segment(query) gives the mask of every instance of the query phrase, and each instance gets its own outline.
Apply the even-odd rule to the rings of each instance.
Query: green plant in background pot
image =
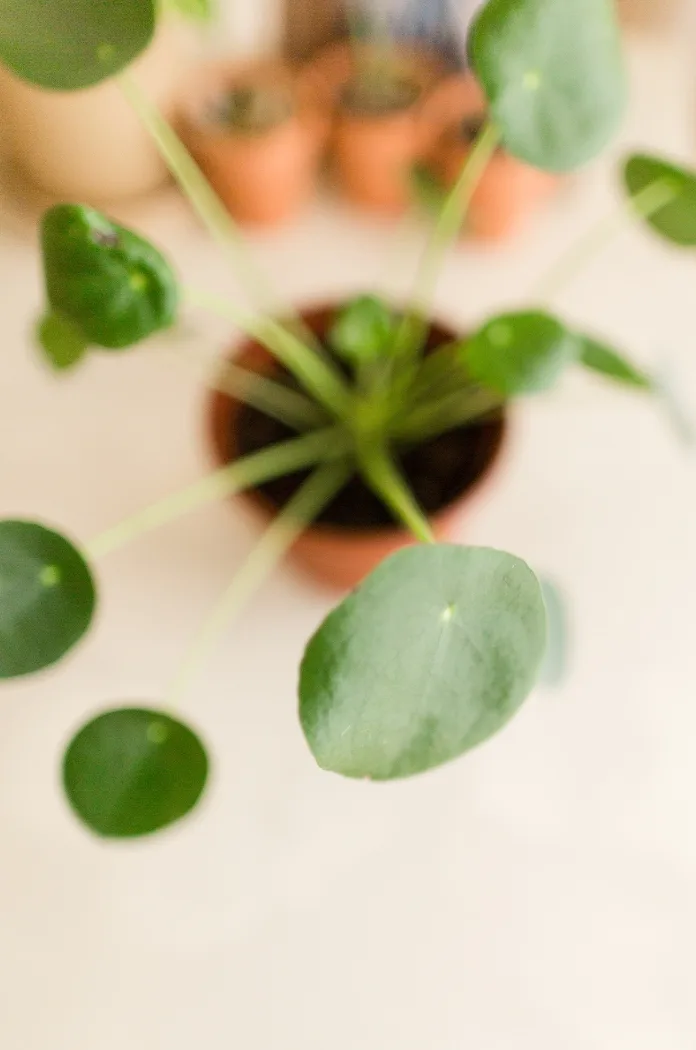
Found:
[[[607,143],[623,113],[625,87],[611,0],[488,0],[471,30],[470,57],[488,98],[490,117],[435,225],[410,307],[396,311],[374,296],[364,296],[331,313],[321,336],[303,320],[248,316],[230,302],[199,293],[193,298],[219,309],[270,355],[276,370],[260,375],[236,365],[222,377],[261,415],[285,426],[292,435],[231,462],[209,478],[151,507],[81,547],[38,522],[0,521],[0,677],[7,679],[41,671],[69,653],[89,629],[97,599],[92,563],[129,540],[208,500],[291,476],[271,525],[200,631],[161,710],[126,703],[107,710],[81,728],[66,750],[63,765],[65,792],[77,815],[97,834],[114,837],[145,835],[167,826],[193,809],[205,791],[208,752],[196,733],[173,712],[230,617],[300,535],[359,479],[418,542],[387,557],[329,616],[309,642],[300,671],[300,720],[312,753],[323,768],[351,777],[381,780],[410,776],[454,759],[491,737],[514,715],[535,685],[546,647],[546,611],[541,585],[526,563],[503,551],[438,543],[403,469],[408,453],[432,439],[499,418],[513,399],[552,387],[567,368],[580,365],[649,395],[660,393],[651,378],[618,353],[537,306],[487,319],[466,338],[432,338],[429,309],[440,266],[484,167],[499,141],[515,156],[550,171],[570,170],[589,160]],[[73,367],[92,350],[122,351],[173,325],[187,296],[164,257],[143,239],[83,205],[60,205],[43,219],[42,240],[48,308],[39,330],[43,350],[57,368]],[[77,88],[119,73],[126,91],[200,215],[224,244],[239,248],[229,218],[172,132],[121,71],[147,44],[154,26],[153,0],[126,0],[115,6],[80,0],[80,23],[75,20],[75,0],[14,2],[0,29],[0,56],[21,75],[46,87]],[[626,165],[627,213],[645,219],[662,236],[682,246],[696,247],[696,176],[655,158],[633,156]],[[617,223],[614,217],[573,249],[544,284],[544,298],[572,276]],[[47,21],[47,35],[34,35],[40,8]]]

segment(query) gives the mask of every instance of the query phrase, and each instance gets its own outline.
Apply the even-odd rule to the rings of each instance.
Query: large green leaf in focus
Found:
[[[112,222],[96,210],[80,205],[65,204],[52,207],[43,218],[41,234],[47,296],[52,310],[73,323],[82,333],[88,343],[109,349],[126,348],[171,325],[176,317],[178,295],[175,277],[165,258],[148,242],[134,233]]]
[[[473,23],[468,41],[472,65],[488,99],[493,120],[499,126],[507,151],[538,168],[561,172],[576,168],[596,156],[612,138],[621,120],[626,100],[626,82],[616,15],[616,0],[489,0]]]
[[[511,555],[491,549],[440,545],[409,548],[390,557],[329,616],[307,647],[300,676],[300,717],[312,753],[321,767],[350,777],[383,780],[410,776],[450,761],[494,735],[514,715],[533,687],[546,649],[546,613],[539,583],[526,564]]]
[[[556,382],[566,367],[578,357],[580,343],[557,319],[543,312],[530,311],[501,315],[486,323],[469,341],[462,345],[463,360],[473,378],[490,389],[508,397],[546,390]]]
[[[148,45],[153,35],[158,0],[3,0],[0,4],[0,60],[16,75],[40,87],[53,90],[68,91],[89,87],[119,72],[137,57]]]
[[[0,678],[11,678],[39,671],[57,662],[80,640],[90,626],[95,604],[95,590],[90,570],[81,555],[63,536],[34,522],[15,520],[0,521]]]
[[[89,722],[77,733],[66,750],[63,765],[63,780],[65,791],[75,812],[90,829],[101,836],[118,838],[137,837],[151,834],[181,819],[197,805],[206,785],[209,765],[205,748],[195,733],[186,725],[159,711],[139,708],[125,708],[108,711]]]
[[[662,237],[680,247],[696,247],[696,173],[665,161],[657,157],[645,155],[634,155],[627,160],[624,171],[624,178],[627,189],[632,199],[644,194],[654,186],[658,194],[663,187],[667,199],[665,203],[644,216],[645,221]]]

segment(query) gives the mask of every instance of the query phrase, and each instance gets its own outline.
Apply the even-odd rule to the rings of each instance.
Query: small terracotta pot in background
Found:
[[[399,46],[394,61],[405,81],[413,85],[416,96],[412,104],[397,109],[372,113],[351,110],[344,102],[345,93],[359,66],[354,47],[346,43],[337,43],[322,50],[310,67],[316,93],[328,101],[333,117],[332,155],[335,177],[344,195],[353,203],[374,212],[397,217],[407,209],[412,200],[410,172],[414,165],[427,151],[433,139],[427,120],[427,102],[433,89],[446,70],[439,57],[421,49]]]
[[[54,198],[73,199],[96,204],[136,196],[154,190],[167,179],[167,170],[148,134],[115,83],[111,81],[86,90],[74,92],[53,92],[41,90],[17,78],[0,65],[0,107],[3,144],[16,164],[35,184]],[[132,75],[147,96],[168,117],[172,115],[182,78],[195,52],[195,37],[191,28],[181,21],[163,20],[151,45],[132,67]]]
[[[279,61],[263,61],[245,65],[218,63],[201,69],[191,84],[180,121],[183,138],[233,217],[239,222],[259,226],[274,226],[290,220],[301,210],[314,190],[328,130],[328,117],[303,77]],[[289,106],[287,115],[267,128],[255,130],[229,126],[216,117],[216,110],[231,90],[248,88],[266,89],[287,95]]]
[[[682,0],[617,0],[619,15],[623,24],[630,28],[649,29],[647,30],[662,29],[670,25],[679,11],[684,5]]]
[[[499,147],[491,158],[472,197],[465,229],[466,234],[485,240],[500,240],[515,234],[539,206],[554,193],[559,184],[559,176],[536,169],[518,160]],[[431,151],[429,166],[440,182],[447,188],[454,186],[471,151],[472,145],[461,132],[466,121],[483,121],[485,114],[485,99],[482,91],[472,75],[456,75],[442,83],[431,98],[429,119],[432,126],[440,125],[440,133]]]
[[[399,527],[390,525],[363,529],[322,523],[308,528],[295,544],[290,553],[294,561],[321,583],[337,589],[350,589],[358,584],[389,555],[414,543],[413,536]],[[475,477],[456,500],[445,506],[430,519],[438,541],[453,540],[461,517],[469,512],[496,476],[507,434],[507,423],[505,415],[485,425],[481,449],[477,458],[478,469]],[[240,403],[218,391],[213,391],[208,398],[206,409],[206,423],[216,466],[223,466],[237,459]],[[269,374],[278,367],[269,354],[260,344],[249,341],[234,356],[235,363],[254,371]],[[234,498],[243,504],[262,525],[266,526],[277,515],[277,507],[264,495],[255,490]],[[321,339],[325,337],[336,307],[325,307],[302,313],[304,324]],[[433,349],[457,337],[452,330],[433,324],[428,345]]]

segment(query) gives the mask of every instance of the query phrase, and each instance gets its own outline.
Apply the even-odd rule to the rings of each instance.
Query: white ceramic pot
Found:
[[[153,190],[166,179],[166,170],[153,145],[115,83],[110,82],[79,92],[48,92],[26,84],[0,66],[0,142],[19,168],[38,186],[54,197],[97,203],[138,195]],[[192,30],[182,22],[164,21],[160,26],[150,47],[131,68],[131,73],[151,100],[167,114],[172,111],[194,50]]]

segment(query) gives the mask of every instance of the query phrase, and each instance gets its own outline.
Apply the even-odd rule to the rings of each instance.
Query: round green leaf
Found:
[[[377,360],[388,351],[396,335],[396,321],[393,313],[381,299],[367,294],[353,300],[344,307],[336,317],[329,336],[331,345],[339,357],[353,364]]]
[[[560,172],[574,169],[594,157],[610,141],[622,117],[626,99],[626,86],[614,0],[489,0],[471,27],[469,48],[472,64],[488,99],[493,119],[500,128],[507,151],[539,168]]]
[[[489,388],[506,396],[511,396],[542,391],[553,385],[567,366],[575,360],[579,352],[579,343],[558,320],[543,312],[523,312],[501,315],[486,323],[463,347],[464,360],[472,377]]]
[[[80,330],[72,322],[58,314],[50,312],[43,317],[38,326],[37,332],[38,340],[45,357],[53,368],[58,371],[64,371],[72,368],[77,365],[87,352],[87,346]]]
[[[300,718],[309,745],[320,767],[351,777],[384,780],[409,776],[452,760],[492,736],[513,716],[532,689],[545,652],[546,615],[539,583],[526,564],[509,554],[489,549],[440,545],[409,548],[389,558],[329,616],[307,647],[300,676]]]
[[[633,199],[648,190],[651,186],[664,187],[668,197],[671,189],[672,195],[664,205],[644,216],[647,223],[659,234],[675,245],[686,247],[696,247],[696,174],[686,169],[664,161],[659,158],[645,155],[634,155],[627,160],[624,171],[625,186]]]
[[[143,51],[149,43],[154,31],[157,0],[3,0],[0,22],[0,60],[19,76],[42,88],[67,91],[89,87],[119,72]]]
[[[579,360],[584,367],[618,383],[644,390],[652,390],[653,382],[647,374],[639,370],[626,358],[607,346],[588,337],[577,336],[580,346]]]
[[[94,832],[104,837],[123,838],[149,835],[181,819],[198,804],[207,782],[209,763],[203,744],[189,727],[158,711],[136,708],[124,708],[106,712],[85,725],[72,740],[65,753],[63,765],[63,783],[69,801],[77,815]]]
[[[87,343],[110,349],[123,349],[173,324],[178,302],[176,279],[166,260],[152,245],[132,232],[111,222],[93,208],[77,205],[56,205],[45,214],[42,224],[42,245],[47,296],[52,310],[68,320],[81,331]]]
[[[81,555],[64,537],[36,523],[16,520],[0,520],[0,678],[10,678],[36,672],[53,664],[66,654],[84,635],[92,619],[95,603],[95,590],[90,570]]]

